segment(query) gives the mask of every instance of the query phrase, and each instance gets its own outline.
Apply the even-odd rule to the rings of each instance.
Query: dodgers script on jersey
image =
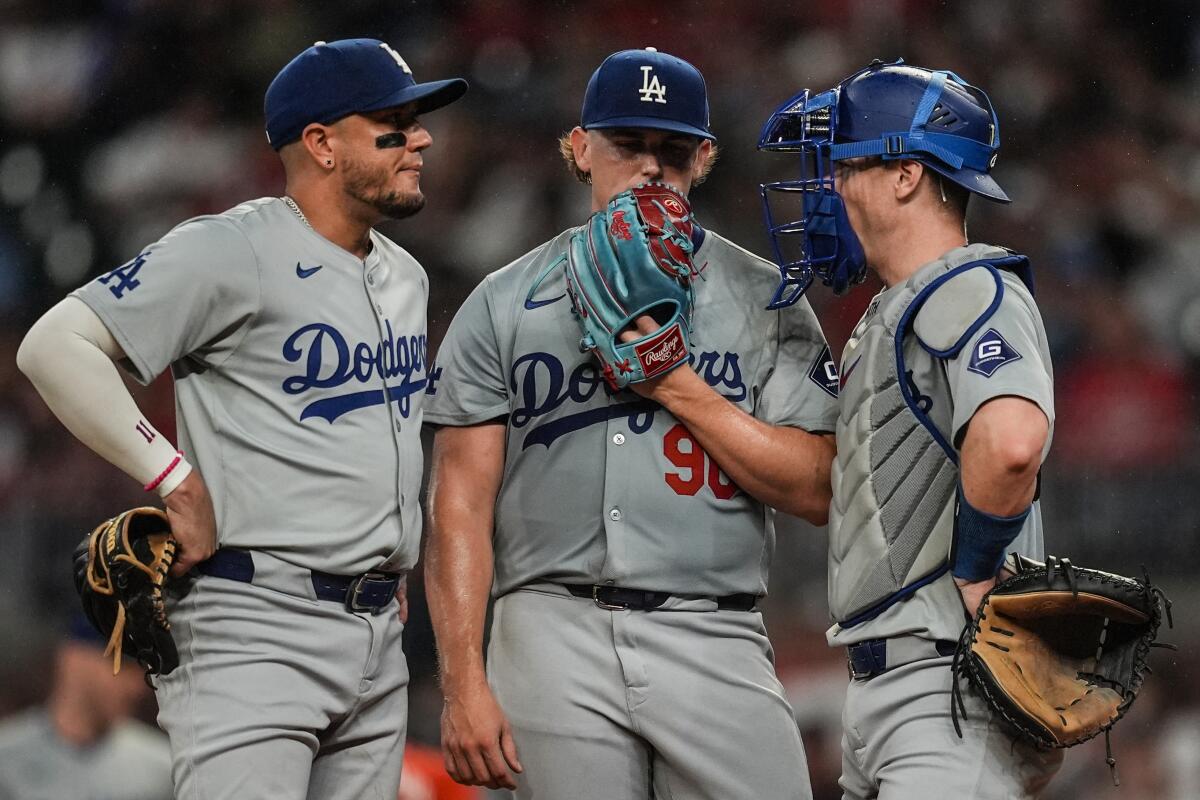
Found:
[[[773,513],[734,486],[674,416],[630,390],[610,393],[591,354],[579,352],[580,327],[572,315],[561,269],[554,266],[566,253],[570,230],[486,278],[458,311],[439,352],[426,420],[459,427],[507,417],[507,443],[503,481],[496,508],[495,592],[498,596],[535,581],[612,584],[689,595],[763,594],[774,544]],[[779,274],[774,267],[714,233],[698,231],[691,367],[722,396],[763,421],[815,431],[833,431],[836,415],[836,372],[815,317],[806,302],[780,313],[763,310]]]
[[[420,434],[426,379],[426,333],[427,279],[420,265],[399,246],[372,230],[372,249],[363,262],[310,229],[277,198],[262,198],[219,214],[186,221],[127,263],[73,293],[96,312],[128,355],[127,369],[147,384],[170,365],[175,383],[180,448],[199,469],[213,498],[220,546],[261,550],[305,568],[348,574],[379,568],[395,571],[411,568],[417,558],[421,525],[418,497],[422,473]]]
[[[976,244],[955,249],[874,298],[853,333],[842,356],[842,404],[836,431],[838,450],[833,467],[833,499],[830,512],[829,601],[835,624],[827,634],[831,646],[912,633],[931,640],[957,640],[963,625],[963,604],[946,565],[953,531],[957,464],[947,451],[956,452],[969,420],[986,401],[1003,396],[1022,397],[1036,404],[1047,416],[1052,436],[1054,419],[1051,362],[1045,331],[1030,290],[1008,266],[1028,264],[1002,248]],[[1036,503],[1012,549],[1039,559],[1043,549],[1040,510]],[[920,423],[918,412],[930,422],[937,435]],[[902,343],[903,363],[897,360],[897,337]]]

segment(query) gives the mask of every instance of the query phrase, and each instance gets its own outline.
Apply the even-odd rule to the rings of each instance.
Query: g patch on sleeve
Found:
[[[834,398],[838,398],[839,388],[839,378],[836,364],[828,347],[824,346],[808,373],[808,377],[824,391]]]
[[[1006,364],[1022,359],[1021,354],[1014,349],[995,328],[990,328],[976,341],[967,370],[990,378],[998,369]]]

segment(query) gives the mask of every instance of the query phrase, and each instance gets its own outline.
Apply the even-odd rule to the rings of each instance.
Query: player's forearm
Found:
[[[191,472],[191,467],[177,454],[174,446],[152,427],[135,403],[112,360],[123,355],[119,346],[97,316],[79,300],[68,297],[45,314],[29,331],[18,350],[17,362],[57,418],[82,442],[102,457],[144,485],[151,486],[163,497],[175,488]]]
[[[715,392],[690,369],[678,369],[666,376],[656,388],[654,398],[684,424],[708,454],[740,489],[766,505],[802,517],[815,524],[825,524],[832,492],[830,470],[835,448],[831,438],[790,427],[771,425],[753,417]]]
[[[484,621],[492,576],[491,536],[481,537],[467,533],[472,526],[463,519],[464,514],[447,511],[448,501],[443,496],[440,503],[431,504],[429,537],[426,555],[426,593],[437,644],[442,686],[447,693],[461,683],[482,679],[484,672],[482,650]]]
[[[478,537],[464,534],[464,524],[453,522],[454,513],[437,521],[437,512],[431,511],[430,537],[426,555],[426,593],[437,643],[441,680],[444,691],[449,695],[458,686],[484,679],[484,664],[482,652],[484,622],[492,577],[490,533],[485,548]]]
[[[494,429],[442,429],[435,438],[430,488],[428,544],[426,554],[426,591],[438,648],[443,691],[449,695],[459,687],[484,679],[483,632],[493,573],[492,532],[495,500],[503,466],[503,426],[499,426],[500,443],[497,451]]]

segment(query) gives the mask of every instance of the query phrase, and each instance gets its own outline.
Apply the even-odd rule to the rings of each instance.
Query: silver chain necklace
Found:
[[[312,226],[304,214],[294,200],[289,196],[285,195],[280,198],[307,228],[308,227],[312,231]]]

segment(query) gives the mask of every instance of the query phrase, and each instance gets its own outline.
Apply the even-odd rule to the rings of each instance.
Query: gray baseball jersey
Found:
[[[567,231],[484,280],[458,311],[438,354],[426,420],[459,427],[507,416],[507,449],[495,520],[495,595],[538,581],[605,584],[693,595],[764,594],[774,539],[772,512],[733,485],[679,422],[663,409],[629,391],[610,394],[590,353],[579,352],[580,327],[572,315],[558,261],[564,254],[572,231]],[[815,431],[832,431],[836,414],[836,372],[817,321],[806,302],[779,313],[762,309],[778,278],[778,269],[709,231],[693,255],[701,275],[696,281],[692,368],[720,394],[760,420]]]
[[[417,560],[422,519],[417,501],[423,469],[419,434],[426,379],[426,331],[427,279],[420,265],[399,246],[372,230],[372,250],[363,262],[314,232],[278,198],[262,198],[219,214],[186,221],[127,263],[74,292],[98,314],[128,355],[127,368],[146,384],[169,366],[175,379],[179,446],[205,479],[214,502],[220,545],[266,552],[298,566],[343,574],[410,568]]]
[[[719,609],[710,597],[739,593],[764,594],[774,540],[772,512],[736,488],[672,414],[628,390],[610,394],[591,353],[579,353],[580,326],[570,311],[560,264],[571,230],[485,279],[459,311],[439,352],[427,420],[446,425],[468,425],[507,416],[507,448],[495,524],[495,604],[488,655],[488,681],[511,723],[525,772],[518,778],[517,797],[673,797],[682,800],[710,800],[741,795],[784,800],[811,799],[802,742],[775,672],[761,614]],[[779,276],[775,268],[709,231],[693,254],[698,269],[691,368],[728,400],[765,422],[830,432],[835,422],[836,372],[817,322],[806,302],[780,313],[763,310]],[[610,584],[680,594],[655,611],[613,610],[568,593],[559,583]],[[764,735],[749,739],[730,734],[751,724]]]
[[[953,531],[955,490],[958,483],[957,450],[969,420],[984,402],[1003,395],[1025,398],[1043,410],[1053,429],[1052,371],[1046,335],[1031,292],[1017,273],[1028,269],[1027,261],[1000,248],[978,243],[953,250],[877,296],[853,332],[842,357],[842,389],[830,520],[829,595],[831,612],[837,623],[827,633],[831,646],[908,634],[933,640],[956,640],[963,626],[962,604],[947,566]],[[1036,504],[1013,548],[1035,557],[1042,557],[1040,514]]]

